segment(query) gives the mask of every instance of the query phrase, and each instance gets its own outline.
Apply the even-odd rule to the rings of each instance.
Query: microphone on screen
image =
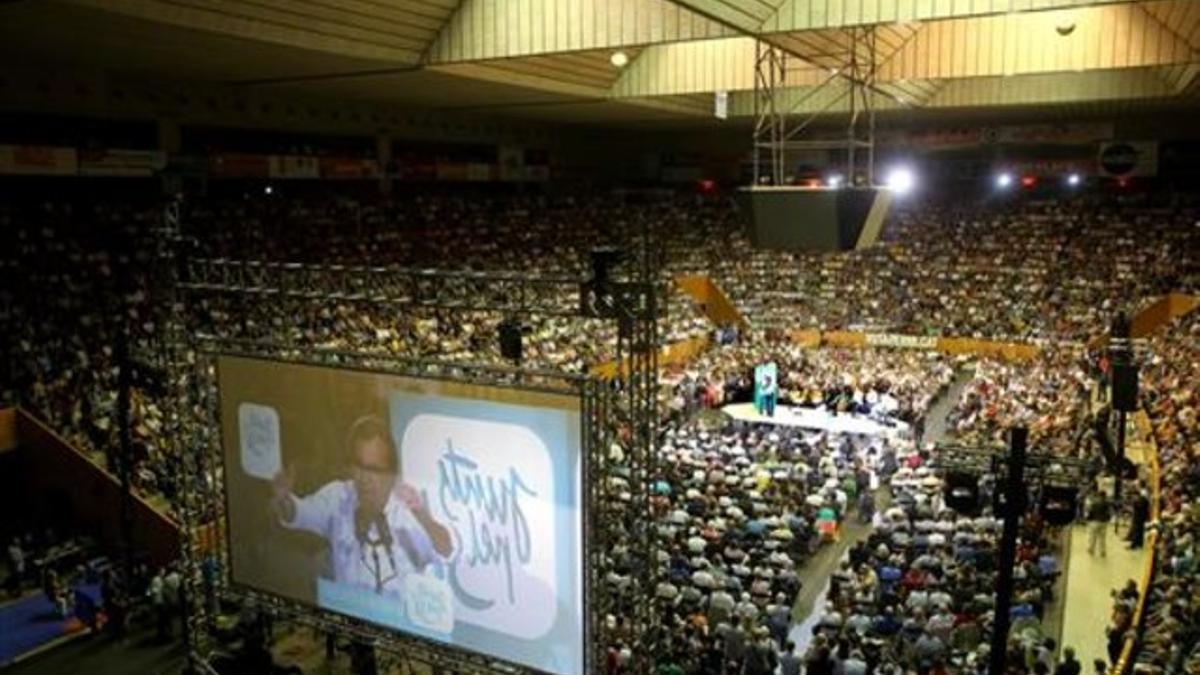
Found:
[[[374,576],[376,593],[382,594],[384,585],[399,575],[392,550],[393,537],[384,512],[378,511],[373,514],[360,507],[355,510],[355,537],[361,548],[369,548],[374,568],[367,564],[364,557],[363,563]],[[390,576],[384,577],[379,558],[379,547],[383,547],[390,569]],[[372,539],[369,533],[373,523],[377,533],[377,538]]]
[[[375,520],[376,527],[380,537],[379,544],[383,546],[393,575],[397,574],[397,569],[393,553],[392,548],[394,542],[391,527],[389,526],[385,512],[381,511],[377,513]]]

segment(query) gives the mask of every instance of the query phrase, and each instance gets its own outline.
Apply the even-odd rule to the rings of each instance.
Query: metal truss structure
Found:
[[[789,182],[788,151],[841,151],[845,153],[843,170],[847,186],[874,186],[875,94],[895,98],[876,85],[876,74],[879,67],[875,25],[849,27],[841,30],[843,48],[816,58],[792,52],[776,44],[760,39],[756,41],[753,143],[753,179],[755,185],[783,185]],[[811,127],[818,118],[844,102],[849,112],[845,138],[813,137]],[[797,94],[788,85],[789,64],[815,65],[830,72],[822,82]],[[807,104],[817,96],[825,97],[824,103],[800,119],[791,119],[797,109],[813,110]]]
[[[165,338],[160,359],[168,385],[161,438],[180,459],[175,477],[185,577],[189,663],[198,672],[211,670],[213,613],[218,597],[246,600],[324,632],[372,644],[388,654],[461,673],[520,672],[521,668],[233,584],[228,576],[223,453],[220,447],[216,357],[228,354],[507,387],[558,392],[580,397],[583,420],[584,580],[586,666],[589,673],[602,667],[612,640],[604,621],[609,615],[623,618],[639,638],[637,673],[652,673],[661,617],[651,601],[659,576],[650,489],[660,473],[656,448],[660,300],[666,289],[658,282],[648,232],[641,251],[611,276],[539,278],[521,274],[489,274],[406,268],[292,264],[187,256],[178,203],[172,205],[163,214],[156,284]],[[498,363],[466,363],[445,359],[320,347],[297,338],[302,315],[335,302],[398,315],[421,307],[449,313],[479,312],[516,321],[544,315],[615,322],[618,375],[612,379]],[[254,308],[258,319],[253,331],[244,330],[247,319],[230,314],[226,328],[209,317],[214,308],[232,310]],[[607,586],[606,576],[619,566],[640,571],[627,588]],[[614,559],[614,550],[629,549],[629,559]]]

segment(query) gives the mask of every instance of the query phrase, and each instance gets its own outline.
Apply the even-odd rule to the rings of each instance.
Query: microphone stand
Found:
[[[378,548],[379,542],[371,542],[371,550],[374,566],[373,570],[376,584],[376,594],[382,594],[383,588],[382,572],[380,566],[380,562],[378,552]]]
[[[377,594],[382,594],[384,583],[396,577],[397,570],[392,550],[393,538],[387,522],[386,515],[381,512],[374,517],[373,521],[377,530],[377,537],[373,539],[364,533],[363,542],[370,547],[373,565],[372,570],[375,580],[375,589]],[[380,546],[384,548],[392,574],[385,580],[382,571],[379,550]]]

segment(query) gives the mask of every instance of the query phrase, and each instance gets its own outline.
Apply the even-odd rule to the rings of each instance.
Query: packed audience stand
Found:
[[[1066,454],[1080,452],[1077,433],[1094,374],[1082,342],[1104,331],[1114,310],[1135,309],[1158,293],[1197,288],[1200,248],[1195,209],[1186,204],[1100,205],[1086,202],[1030,204],[969,215],[930,205],[903,209],[887,226],[882,246],[824,257],[752,250],[728,201],[690,196],[636,204],[609,197],[432,197],[363,202],[339,199],[200,200],[186,204],[184,221],[200,255],[246,259],[518,271],[539,275],[582,274],[593,246],[614,243],[630,246],[646,231],[662,245],[661,276],[707,273],[758,328],[864,329],[1037,341],[1046,349],[1031,365],[979,360],[948,424],[966,441],[996,441],[1013,424],[1029,425],[1034,441]],[[663,450],[670,468],[655,487],[666,580],[655,590],[673,637],[668,661],[686,672],[755,672],[765,661],[800,659],[785,649],[800,565],[831,534],[820,524],[864,516],[875,528],[835,575],[806,661],[815,672],[983,672],[997,529],[994,518],[958,516],[940,504],[940,483],[926,450],[902,435],[882,442],[727,422],[713,429],[696,421],[698,411],[745,398],[754,364],[777,361],[784,402],[875,415],[917,424],[963,363],[921,352],[808,350],[754,333],[665,375]],[[152,231],[159,204],[12,204],[0,208],[0,227],[16,244],[3,262],[17,280],[11,311],[14,387],[23,403],[74,444],[113,461],[117,373],[113,350],[118,331],[129,330],[134,353],[154,354],[166,319],[154,295]],[[349,303],[331,303],[287,319],[294,349],[341,348],[391,355],[502,362],[495,339],[497,315],[417,309],[399,315]],[[1179,671],[1197,632],[1194,586],[1195,523],[1188,480],[1164,492],[1165,551],[1140,661]],[[1158,343],[1148,399],[1168,477],[1194,474],[1195,406],[1188,383],[1197,373],[1195,320]],[[526,362],[580,372],[611,359],[612,326],[580,320],[530,316],[526,325]],[[164,414],[152,391],[135,389],[132,402],[137,490],[174,499],[175,458],[158,442]],[[277,330],[292,307],[214,296],[188,309],[186,331],[249,337]],[[1016,619],[1036,622],[1057,572],[1044,527],[1031,518],[1022,534]],[[665,343],[711,331],[708,320],[680,293],[672,293],[662,336]],[[620,590],[640,564],[620,548],[611,552],[609,582]],[[608,628],[625,641],[611,656],[609,669],[619,673],[637,642],[618,616]],[[1046,645],[1016,642],[1012,661],[1037,673]],[[883,486],[891,501],[884,509],[858,500]],[[1180,625],[1192,641],[1172,641]]]
[[[1194,313],[1152,340],[1149,347],[1151,359],[1142,376],[1144,407],[1149,415],[1159,453],[1161,495],[1158,529],[1156,574],[1148,591],[1143,632],[1139,635],[1133,655],[1133,673],[1194,673],[1200,670],[1200,512],[1197,506],[1200,495],[1200,423],[1198,417],[1200,398],[1195,384],[1200,376],[1200,316]],[[1123,607],[1118,603],[1112,619],[1117,637],[1123,639],[1138,627],[1129,625],[1131,614],[1128,603]]]

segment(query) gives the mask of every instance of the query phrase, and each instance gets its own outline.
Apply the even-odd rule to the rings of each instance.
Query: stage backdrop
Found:
[[[582,577],[581,417],[579,399],[568,396],[225,356],[218,360],[232,582],[409,633],[552,673],[575,674],[584,670]],[[387,502],[375,520],[363,515],[370,491],[382,483]],[[372,455],[362,449],[365,428],[387,449]],[[396,453],[394,468],[382,467],[378,457]],[[449,545],[439,544],[439,532],[448,534]]]

